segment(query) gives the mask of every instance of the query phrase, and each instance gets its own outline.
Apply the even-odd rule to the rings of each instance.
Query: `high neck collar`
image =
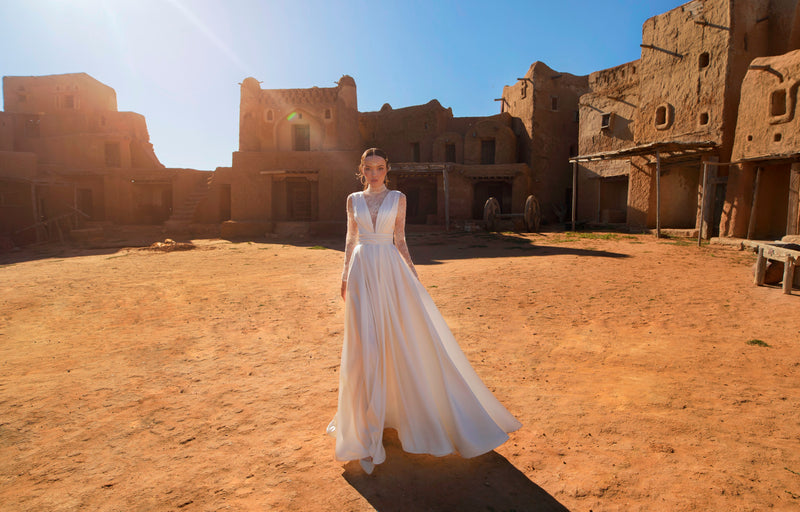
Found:
[[[379,185],[381,186],[377,187],[368,186],[368,187],[365,191],[366,194],[373,195],[380,194],[386,191],[387,187],[383,184]]]

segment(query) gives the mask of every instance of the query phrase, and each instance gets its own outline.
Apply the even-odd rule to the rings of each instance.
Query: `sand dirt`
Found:
[[[134,247],[89,248],[46,246],[0,255],[0,498],[3,511],[168,510],[478,511],[796,510],[800,508],[800,290],[785,296],[778,287],[755,287],[752,282],[753,253],[722,246],[696,247],[692,241],[656,239],[650,235],[411,234],[408,241],[420,275],[478,373],[524,426],[496,451],[473,459],[404,454],[393,431],[386,431],[387,461],[366,477],[357,465],[333,460],[333,439],[323,433],[336,408],[344,306],[339,295],[343,240],[264,240],[252,242],[194,240],[195,250],[167,252]]]

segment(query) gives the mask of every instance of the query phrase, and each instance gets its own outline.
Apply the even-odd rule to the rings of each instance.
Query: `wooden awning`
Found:
[[[712,152],[718,148],[717,143],[710,141],[666,141],[664,142],[655,142],[618,150],[581,155],[576,156],[569,159],[570,163],[607,160],[626,159],[636,156],[648,157],[659,154],[661,158],[669,159],[675,157],[689,157],[700,156]]]

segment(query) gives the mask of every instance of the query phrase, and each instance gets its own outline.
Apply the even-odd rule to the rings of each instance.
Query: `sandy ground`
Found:
[[[518,511],[679,511],[800,510],[800,291],[785,296],[779,288],[753,286],[751,252],[642,235],[497,234],[411,234],[409,243],[421,277],[481,377],[525,426],[494,452],[472,459],[404,454],[393,431],[386,431],[387,461],[368,478],[357,465],[333,460],[333,439],[323,433],[336,408],[343,316],[339,290],[343,242],[195,240],[196,250],[166,253],[135,248],[86,248],[51,246],[0,255],[0,498],[3,511],[143,510]]]

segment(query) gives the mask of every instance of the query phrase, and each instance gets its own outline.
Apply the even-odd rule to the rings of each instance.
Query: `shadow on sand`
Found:
[[[455,455],[443,457],[408,454],[403,451],[395,431],[387,430],[384,437],[387,459],[383,464],[376,466],[372,475],[366,475],[355,460],[345,465],[344,477],[378,512],[421,511],[477,511],[488,512],[495,511],[568,512],[567,508],[529,479],[502,456],[493,451],[468,460]]]

